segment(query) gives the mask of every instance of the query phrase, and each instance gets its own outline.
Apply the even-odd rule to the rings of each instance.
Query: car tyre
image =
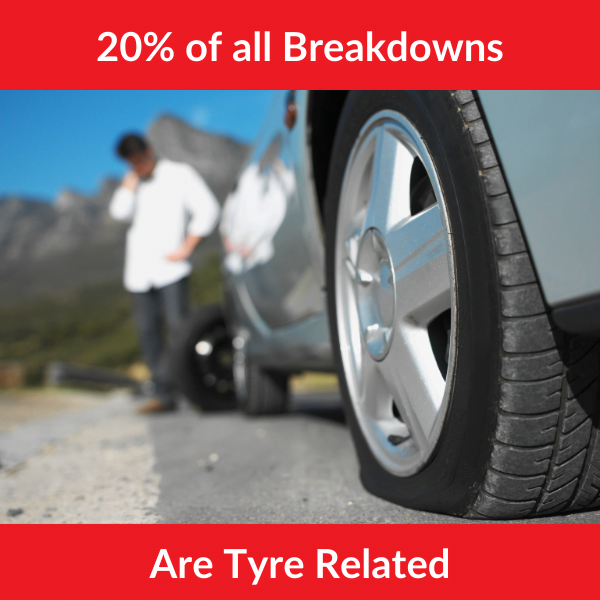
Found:
[[[193,404],[206,411],[235,409],[237,405],[234,389],[231,338],[227,332],[222,308],[219,304],[196,308],[186,320],[173,341],[170,356],[170,373],[174,384]]]
[[[239,406],[246,414],[254,416],[283,413],[287,410],[289,397],[288,388],[288,374],[261,369],[257,364],[249,362],[244,365],[245,390],[238,393]]]
[[[505,178],[477,98],[469,91],[445,92],[382,92],[349,92],[338,126],[330,167],[325,205],[328,306],[333,346],[346,413],[359,458],[361,481],[371,493],[407,507],[475,518],[518,518],[600,506],[600,454],[598,381],[600,369],[600,341],[564,334],[550,320]],[[389,281],[400,281],[399,269],[410,271],[411,254],[401,263],[387,258],[397,252],[377,230],[361,224],[361,239],[354,244],[344,228],[346,187],[371,123],[378,127],[378,116],[415,133],[431,164],[428,172],[446,227],[451,303],[440,331],[448,331],[445,352],[437,350],[430,334],[431,350],[446,381],[436,417],[430,417],[432,437],[428,438],[410,403],[420,409],[418,393],[413,395],[406,361],[384,366],[396,344],[405,339],[392,308],[411,291],[395,285],[393,303]],[[371,406],[389,393],[391,401],[385,417]],[[415,209],[411,196],[410,215],[399,224],[414,222],[429,203]],[[409,450],[411,442],[421,459],[410,462]],[[388,217],[398,209],[391,201],[386,208]],[[368,187],[365,215],[373,201]],[[411,400],[396,402],[394,392]],[[387,381],[399,382],[397,391]],[[368,292],[377,280],[377,292]],[[396,279],[386,269],[391,265]]]

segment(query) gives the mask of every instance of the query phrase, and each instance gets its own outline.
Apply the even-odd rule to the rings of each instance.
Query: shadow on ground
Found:
[[[328,392],[319,394],[308,394],[296,395],[292,400],[291,413],[301,413],[328,420],[338,423],[346,423],[344,410],[338,392]]]

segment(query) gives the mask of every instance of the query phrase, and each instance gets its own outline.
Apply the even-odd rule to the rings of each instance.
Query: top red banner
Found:
[[[93,3],[70,0],[62,2],[4,3],[0,25],[1,88],[6,89],[190,89],[327,88],[378,89],[413,88],[587,89],[599,87],[600,61],[596,46],[599,7],[595,2],[579,2],[565,11],[564,4],[510,0],[498,3],[471,4],[433,0],[423,3],[380,2],[374,3],[305,0],[292,4],[280,1],[203,3],[127,2],[108,0]]]

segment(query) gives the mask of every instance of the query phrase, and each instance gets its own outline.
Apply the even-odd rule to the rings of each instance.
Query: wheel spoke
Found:
[[[383,124],[377,131],[369,203],[364,228],[375,227],[384,233],[410,216],[410,178],[414,157],[409,151]]]
[[[373,115],[364,126],[351,152],[342,184],[336,228],[335,257],[336,270],[335,289],[336,315],[343,368],[357,422],[373,455],[384,468],[395,475],[410,476],[420,471],[434,451],[446,415],[456,341],[452,318],[454,307],[454,285],[451,235],[446,225],[441,185],[424,141],[412,124],[401,114],[386,110]],[[410,213],[420,207],[416,216]],[[411,191],[411,175],[415,178]]]
[[[396,331],[392,345],[388,354],[378,365],[379,371],[386,383],[401,414],[417,444],[421,448],[425,448],[443,397],[445,383],[435,361],[426,330],[419,327],[405,326]]]
[[[396,315],[398,319],[406,320],[426,326],[432,319],[451,307],[451,286],[448,261],[448,251],[445,233],[438,204],[422,212],[388,234],[387,238],[394,265],[397,295]]]
[[[373,415],[377,414],[379,405],[379,399],[381,395],[381,380],[377,371],[376,361],[371,357],[364,344],[361,344],[360,361],[361,361],[360,370],[360,378],[358,382],[358,386],[359,398],[364,408],[369,414]]]
[[[398,444],[412,437],[411,432],[405,420],[398,420],[393,413],[393,395],[390,391],[388,383],[382,375],[379,363],[373,359],[363,343],[361,353],[361,374],[359,382],[359,392],[358,396],[365,412],[377,425],[385,439],[398,440]]]

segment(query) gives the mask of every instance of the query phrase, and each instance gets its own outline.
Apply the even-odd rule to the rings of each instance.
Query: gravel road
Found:
[[[468,521],[406,509],[371,496],[360,485],[356,458],[338,398],[333,395],[296,396],[289,414],[274,417],[248,418],[236,412],[203,414],[186,405],[174,413],[148,417],[137,416],[133,400],[124,393],[91,396],[85,400],[36,418],[34,414],[21,421],[14,418],[14,402],[0,401],[0,422],[7,422],[13,413],[10,429],[0,430],[0,522],[19,523],[461,523]],[[600,510],[528,521],[538,523],[600,523]]]

